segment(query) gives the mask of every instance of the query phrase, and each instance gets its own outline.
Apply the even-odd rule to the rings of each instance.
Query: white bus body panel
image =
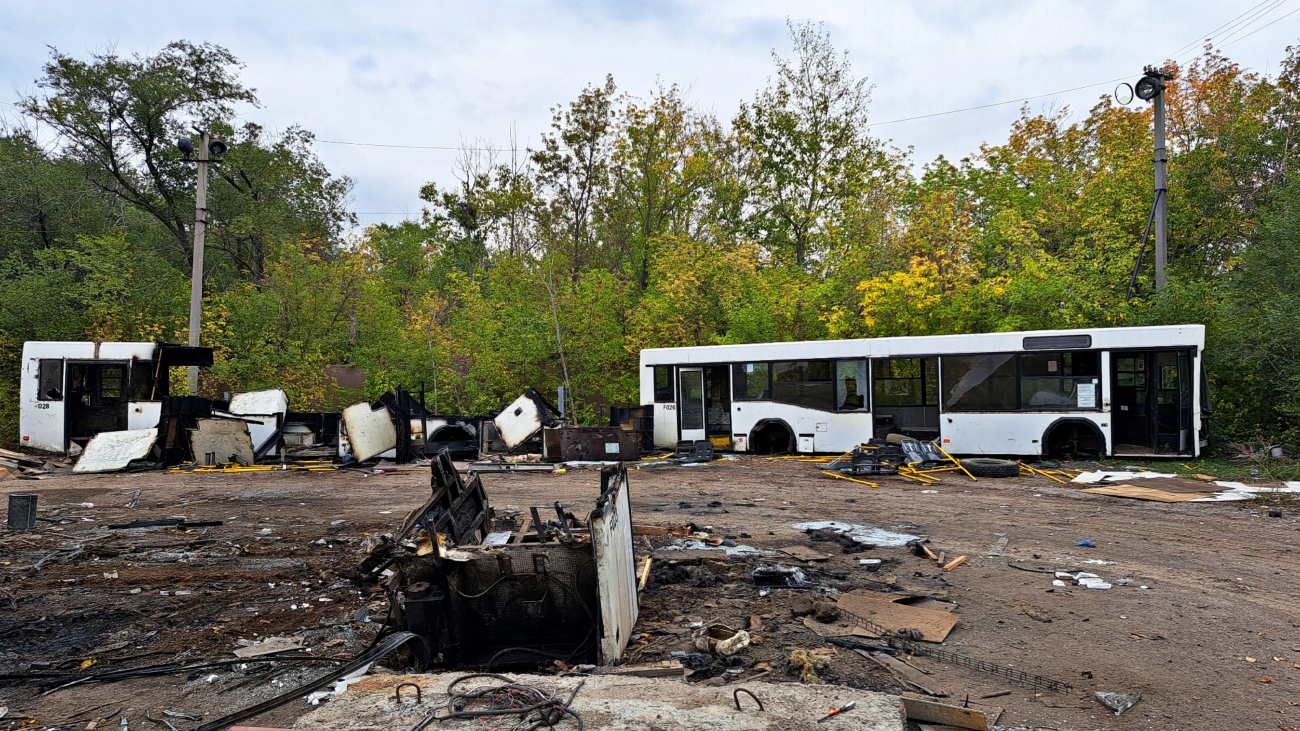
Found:
[[[229,411],[233,414],[257,420],[261,423],[248,422],[248,426],[255,453],[259,452],[276,434],[283,424],[287,416],[289,401],[286,393],[281,389],[268,389],[259,391],[238,393],[231,398]]]
[[[155,343],[128,342],[30,341],[24,344],[20,388],[20,446],[54,452],[65,452],[66,406],[64,401],[43,401],[38,398],[39,378],[39,361],[49,359],[64,361],[64,381],[59,388],[66,393],[67,365],[68,361],[107,361],[154,360],[156,349]],[[160,412],[160,402],[140,403],[128,403],[128,430],[153,428],[157,425]]]
[[[677,408],[675,403],[654,403],[654,442],[657,447],[674,448],[678,440],[678,423]]]
[[[128,402],[128,430],[144,429],[158,427],[161,413],[161,401],[150,401],[148,402]]]
[[[968,455],[997,455],[1038,456],[1042,454],[1042,437],[1053,423],[1063,419],[1088,421],[1095,425],[1103,435],[1108,450],[1112,447],[1108,415],[1095,412],[1011,412],[989,413],[982,412],[960,413],[948,412],[942,418],[940,444],[946,451]]]
[[[736,451],[749,451],[748,438],[757,424],[765,420],[780,420],[790,427],[796,439],[797,451],[801,453],[846,451],[869,440],[873,433],[871,414],[866,412],[828,412],[775,402],[759,401],[743,401],[732,404],[732,432],[746,438],[735,437]],[[656,425],[656,444],[658,444],[658,429]]]

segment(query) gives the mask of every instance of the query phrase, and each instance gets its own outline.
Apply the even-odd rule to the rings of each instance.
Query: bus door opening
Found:
[[[66,403],[66,439],[70,442],[75,440],[84,447],[84,442],[102,432],[127,430],[129,393],[128,382],[128,366],[127,362],[68,363]]]
[[[873,359],[872,364],[872,405],[874,436],[880,439],[891,433],[899,433],[922,440],[937,440],[940,436],[938,358],[894,358],[890,359]]]
[[[726,366],[712,366],[704,368],[706,389],[705,418],[707,436],[717,449],[730,449],[732,429],[730,368]]]
[[[679,368],[678,405],[680,440],[712,440],[717,448],[727,449],[731,447],[731,390],[729,370],[727,366],[709,366],[700,368]]]
[[[698,441],[707,439],[706,418],[706,398],[704,370],[700,368],[678,368],[678,412],[680,440]]]
[[[1114,432],[1115,453],[1128,455],[1149,454],[1179,454],[1192,452],[1192,373],[1190,352],[1183,350],[1114,353],[1112,357],[1112,420]]]

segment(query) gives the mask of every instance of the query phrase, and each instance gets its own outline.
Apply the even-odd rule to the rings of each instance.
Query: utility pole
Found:
[[[1165,272],[1167,261],[1167,189],[1166,166],[1167,158],[1165,136],[1165,92],[1166,86],[1163,82],[1171,77],[1162,70],[1154,67],[1147,67],[1146,74],[1158,80],[1158,90],[1153,100],[1154,114],[1155,217],[1155,290],[1161,290],[1166,282]]]
[[[1126,295],[1126,302],[1135,294],[1146,245],[1153,223],[1155,227],[1155,290],[1160,290],[1166,283],[1165,271],[1167,262],[1167,186],[1166,167],[1167,157],[1165,131],[1166,122],[1165,93],[1167,87],[1166,83],[1175,77],[1160,67],[1148,66],[1144,70],[1144,76],[1131,86],[1125,83],[1116,87],[1115,98],[1122,105],[1127,105],[1135,94],[1139,99],[1153,102],[1154,118],[1154,198]]]
[[[189,346],[200,346],[201,305],[203,294],[204,250],[206,223],[206,201],[208,184],[209,143],[210,137],[206,130],[200,134],[197,152],[197,186],[195,202],[195,216],[189,327]],[[199,382],[198,366],[190,366],[188,370],[188,386],[190,395],[197,395]]]

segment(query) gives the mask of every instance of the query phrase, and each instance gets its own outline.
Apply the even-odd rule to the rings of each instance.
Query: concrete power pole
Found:
[[[1165,124],[1165,85],[1161,82],[1159,90],[1153,101],[1154,111],[1154,154],[1155,178],[1155,290],[1160,290],[1166,284],[1165,272],[1167,261],[1167,198]],[[1164,72],[1158,72],[1162,82]]]
[[[204,250],[206,223],[206,201],[208,184],[209,141],[211,136],[206,132],[201,132],[197,153],[197,186],[195,202],[195,216],[189,327],[189,346],[200,346],[201,305],[203,294]],[[190,366],[188,370],[188,387],[191,395],[198,395],[199,371],[197,366]]]

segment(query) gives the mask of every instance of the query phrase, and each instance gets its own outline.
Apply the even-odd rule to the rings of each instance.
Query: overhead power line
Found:
[[[1296,13],[1300,11],[1299,7],[1265,25],[1260,27],[1253,31],[1230,42],[1226,43],[1220,47],[1227,47],[1243,40]]]
[[[1212,40],[1215,34],[1225,31],[1227,40],[1220,47],[1234,44],[1300,11],[1300,7],[1268,23],[1234,39],[1232,38],[1264,18],[1290,0],[1263,0],[1235,17],[1177,49],[1165,58],[1176,59],[1198,49],[1198,45],[1205,40]],[[1132,73],[1120,77],[1048,92],[984,104],[870,123],[867,127],[877,127],[987,109],[1070,93],[1120,82],[1130,78]],[[317,140],[322,143],[364,147],[461,151],[505,152],[522,151],[516,148],[473,146],[409,145],[331,140]]]
[[[990,108],[1028,101],[1041,98],[1055,96],[1076,91],[1119,82],[1132,77],[1131,73],[1125,76],[1062,90],[975,106],[932,113],[878,122],[871,122],[867,126],[872,127],[930,118]]]
[[[1198,50],[1200,45],[1204,40],[1212,38],[1221,31],[1231,33],[1236,25],[1244,21],[1248,24],[1254,20],[1253,14],[1262,7],[1269,6],[1264,12],[1268,12],[1287,1],[1285,0],[1264,0],[1238,15],[1216,28],[1196,38],[1168,55],[1166,58],[1177,59],[1189,52],[1194,52]],[[1244,20],[1248,16],[1252,16],[1250,20]]]
[[[1279,8],[1286,4],[1287,0],[1277,0],[1274,3],[1253,14],[1249,19],[1245,19],[1233,28],[1220,34],[1216,39],[1221,45],[1229,42],[1236,36],[1251,28],[1254,25],[1260,22]]]

